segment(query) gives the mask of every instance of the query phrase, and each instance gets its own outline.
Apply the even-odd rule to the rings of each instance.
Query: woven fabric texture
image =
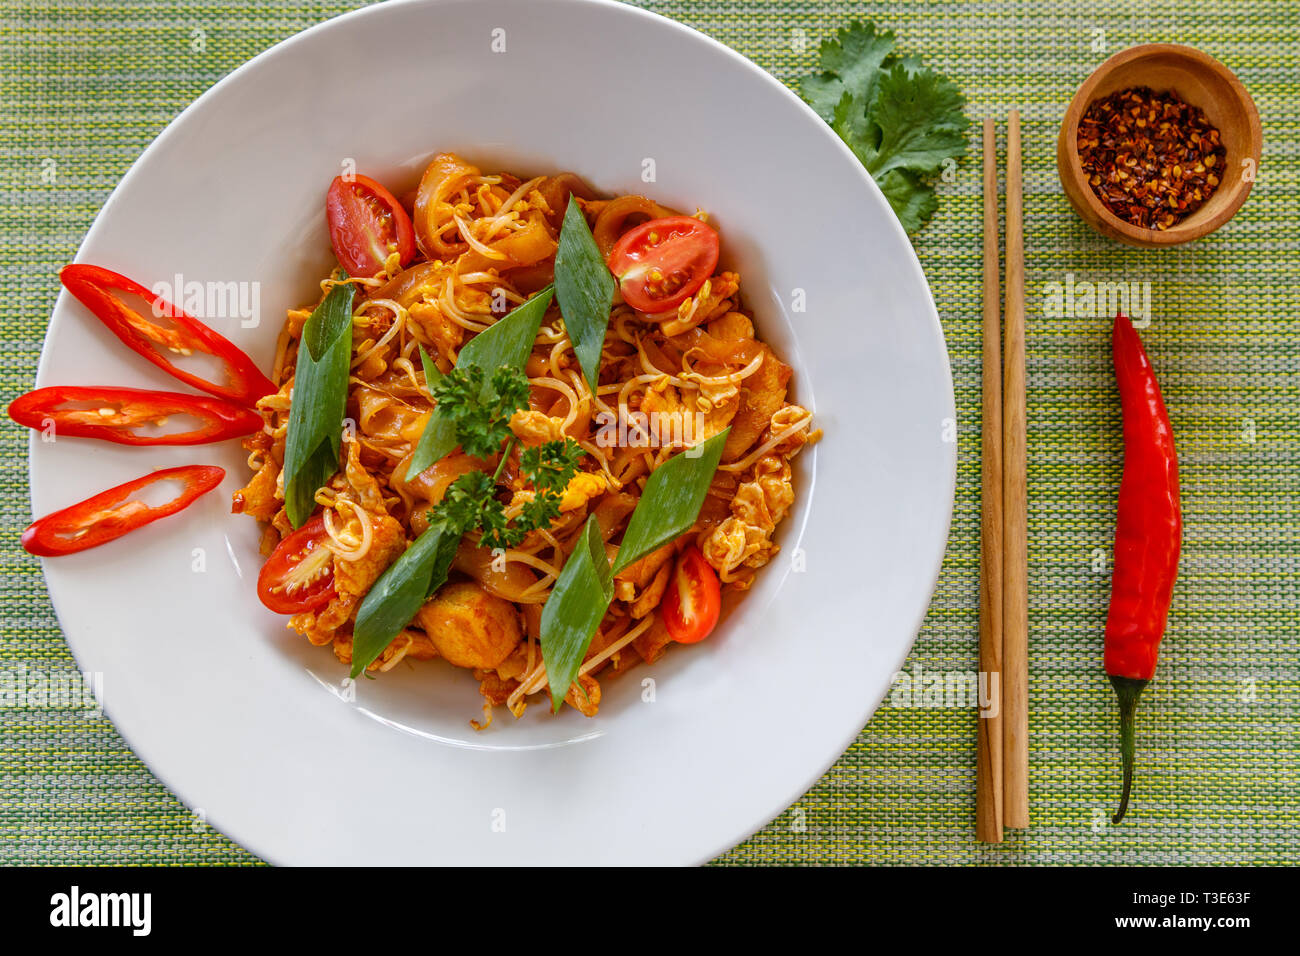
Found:
[[[887,701],[836,765],[791,809],[721,860],[726,863],[1007,864],[1289,863],[1300,845],[1300,668],[1297,664],[1300,458],[1300,234],[1300,3],[1279,1],[1194,3],[1189,0],[1042,0],[1038,2],[794,2],[655,0],[638,4],[711,34],[792,85],[815,61],[817,43],[859,15],[898,32],[899,46],[952,77],[967,93],[972,120],[1020,108],[1024,122],[1029,394],[1031,827],[990,848],[973,841],[975,710]],[[31,388],[61,264],[69,261],[95,214],[127,167],[178,112],[222,76],[268,46],[357,3],[272,0],[79,2],[2,0],[0,19],[0,272],[5,308],[0,315],[0,402]],[[1174,40],[1203,48],[1233,69],[1252,92],[1264,121],[1264,155],[1254,193],[1232,223],[1202,242],[1169,251],[1137,251],[1101,239],[1074,217],[1055,175],[1054,143],[1061,116],[1076,87],[1105,56],[1134,43]],[[1180,442],[1185,549],[1159,673],[1142,700],[1140,782],[1134,810],[1122,828],[1104,822],[1117,797],[1118,765],[1113,694],[1099,667],[1122,446],[1106,319],[1062,314],[1050,296],[1068,282],[1132,282],[1150,295],[1150,326],[1144,332]],[[107,721],[68,708],[0,708],[0,864],[245,864],[257,858],[197,819],[147,771]],[[948,336],[959,415],[959,474],[951,540],[931,609],[908,663],[911,674],[969,673],[977,667],[981,269],[981,211],[977,127],[970,156],[940,189],[941,211],[915,242]],[[0,422],[0,608],[0,672],[71,676],[76,670],[49,603],[39,565],[18,543],[29,516],[25,430]]]

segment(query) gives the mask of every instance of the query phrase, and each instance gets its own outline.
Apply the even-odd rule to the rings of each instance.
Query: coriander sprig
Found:
[[[854,21],[819,47],[819,72],[800,79],[800,91],[804,99],[842,138],[874,178],[908,234],[914,234],[928,222],[938,207],[934,181],[966,153],[968,120],[964,114],[965,96],[950,79],[919,63],[916,58],[895,53],[895,34],[878,30],[871,22]]]

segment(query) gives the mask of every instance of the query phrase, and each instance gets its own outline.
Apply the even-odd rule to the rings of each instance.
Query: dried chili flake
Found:
[[[1104,206],[1116,216],[1132,225],[1159,230],[1169,229],[1204,204],[1218,188],[1226,154],[1218,129],[1209,123],[1202,110],[1185,102],[1174,91],[1156,92],[1146,87],[1126,89],[1090,103],[1077,129],[1077,146],[1085,178]]]

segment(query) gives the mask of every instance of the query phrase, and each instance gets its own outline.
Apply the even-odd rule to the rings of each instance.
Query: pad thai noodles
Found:
[[[351,666],[359,610],[377,583],[449,507],[449,490],[472,474],[490,488],[485,503],[508,521],[527,518],[543,488],[527,467],[550,448],[570,467],[540,525],[489,546],[484,525],[454,539],[445,578],[363,669],[376,678],[402,664],[442,661],[471,672],[484,699],[483,728],[502,705],[519,718],[532,697],[549,690],[542,634],[545,607],[589,524],[615,568],[609,599],[562,700],[588,717],[598,713],[602,679],[659,659],[674,644],[702,640],[718,621],[722,593],[746,591],[779,550],[773,534],[796,500],[790,459],[820,437],[807,410],[789,400],[791,369],[759,336],[740,299],[740,275],[716,266],[717,235],[702,211],[687,215],[638,194],[602,198],[572,172],[529,178],[482,170],[452,154],[434,157],[415,192],[401,201],[364,176],[342,182],[328,204],[331,236],[342,269],[321,282],[321,302],[287,312],[270,375],[276,391],[255,402],[265,427],[244,440],[253,477],[234,497],[233,510],[265,523],[261,548],[268,561],[258,585],[266,606],[289,615],[287,626]],[[506,408],[508,432],[500,450],[477,456],[459,445],[416,473],[410,468],[438,402],[470,343],[554,283],[561,294],[548,303],[521,371],[528,385],[518,408]],[[340,285],[350,285],[351,348],[346,370],[346,405],[335,470],[308,499],[311,517],[296,526],[286,505],[285,460],[308,320]],[[620,569],[615,560],[651,476],[670,459],[725,431],[719,461],[689,528]],[[576,209],[615,282],[591,382],[560,301],[568,289],[556,265],[568,209]],[[478,412],[471,408],[456,420],[463,427]]]

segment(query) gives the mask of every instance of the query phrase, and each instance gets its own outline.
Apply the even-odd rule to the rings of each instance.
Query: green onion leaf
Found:
[[[352,304],[355,289],[350,282],[333,287],[304,324],[298,350],[284,458],[284,489],[286,513],[293,527],[302,527],[315,509],[315,494],[338,469],[342,427],[346,409],[348,376],[352,349]]]
[[[561,231],[555,262],[555,291],[569,336],[590,389],[595,394],[598,381],[598,368],[610,314],[616,282],[596,244],[585,218],[574,197],[570,197]]]
[[[651,474],[625,531],[614,566],[615,574],[684,532],[696,521],[717,467],[730,429],[728,428],[706,441],[671,458]]]
[[[446,580],[461,537],[455,530],[438,521],[431,525],[375,582],[358,609],[353,635],[351,678],[356,679],[411,621],[423,605]]]
[[[589,517],[575,548],[562,569],[543,608],[541,623],[541,646],[554,710],[558,711],[581,666],[593,636],[613,599],[612,578],[617,572],[686,531],[696,520],[721,456],[730,429],[726,429],[705,442],[671,458],[651,474],[625,532],[614,567],[611,571],[595,516]]]
[[[426,391],[431,394],[433,387],[442,377],[441,372],[422,346],[417,345],[423,370],[425,375]]]
[[[588,519],[543,608],[540,629],[541,645],[554,711],[558,712],[571,685],[576,678],[593,636],[613,598],[612,576],[598,522],[593,515]]]
[[[554,293],[554,286],[547,286],[473,339],[459,352],[456,368],[476,366],[485,372],[487,381],[502,366],[522,371],[530,354],[543,318]],[[406,472],[409,477],[416,476],[453,450],[458,443],[454,422],[440,414],[436,405],[420,438]]]

